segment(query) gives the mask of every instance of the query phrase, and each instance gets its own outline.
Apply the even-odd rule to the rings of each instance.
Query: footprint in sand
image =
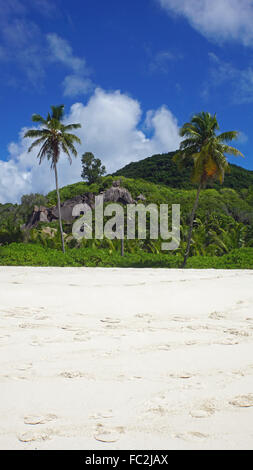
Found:
[[[153,319],[153,315],[148,313],[138,313],[140,314],[136,314],[135,317],[138,318],[150,320]]]
[[[239,343],[240,342],[235,339],[225,338],[227,339],[225,339],[221,341],[219,341],[213,344],[228,345],[238,345]]]
[[[0,344],[5,344],[7,341],[8,343],[8,341],[10,337],[10,335],[1,335],[0,338]]]
[[[77,378],[83,378],[88,376],[88,374],[83,373],[79,371],[65,371],[59,374],[61,377],[70,379]]]
[[[123,433],[125,432],[123,426],[118,426],[114,428],[105,427],[101,424],[99,423],[96,430],[94,435],[94,439],[98,441],[106,443],[110,443],[118,441]]]
[[[42,441],[48,440],[52,438],[52,431],[45,431],[47,430],[39,432],[40,431],[29,431],[19,435],[18,437],[19,441],[23,442]]]
[[[171,345],[169,344],[162,344],[164,345],[155,346],[155,348],[154,349],[163,351],[167,351],[171,350]]]
[[[36,314],[34,317],[34,319],[39,320],[45,320],[51,318],[47,315],[40,314]]]
[[[46,415],[33,415],[25,416],[24,419],[24,423],[26,424],[33,425],[44,424],[50,421],[54,420],[58,418],[56,415],[52,414],[48,414]]]
[[[197,408],[190,411],[190,415],[194,418],[207,418],[211,416],[215,413],[216,409],[216,405],[214,401],[212,400],[211,400],[203,403]]]
[[[120,322],[120,320],[119,319],[115,319],[108,317],[107,317],[104,319],[99,320],[103,323],[114,324],[119,324]]]
[[[200,432],[194,431],[190,432],[174,434],[173,433],[173,437],[184,440],[189,441],[196,440],[194,441],[204,440],[211,436],[208,435]]]
[[[233,400],[229,401],[229,404],[236,407],[242,407],[244,408],[253,407],[253,394],[249,394],[247,395],[241,395],[234,398]]]
[[[36,337],[33,337],[31,342],[30,343],[31,346],[42,346],[42,342]]]
[[[225,314],[221,312],[213,311],[215,312],[212,312],[209,316],[210,319],[214,319],[221,320],[225,318]]]
[[[111,409],[106,411],[95,413],[94,414],[90,416],[90,418],[95,419],[100,419],[102,418],[106,419],[113,418],[114,416],[112,411]]]
[[[88,333],[83,331],[79,331],[77,332],[76,332],[73,338],[74,341],[84,342],[87,341],[88,341],[92,338],[87,334]]]
[[[60,326],[60,330],[61,329],[69,331],[73,331],[75,332],[80,331],[80,327],[76,326],[78,327],[74,327],[73,325],[62,325],[64,326]]]
[[[31,363],[25,363],[23,364],[22,364],[16,367],[17,370],[21,371],[25,371],[31,369],[33,364]]]
[[[194,374],[187,372],[181,371],[183,372],[175,373],[170,374],[170,377],[178,379],[189,379],[193,377],[194,375]]]
[[[185,343],[186,346],[192,346],[197,344],[197,341],[191,340],[187,341]]]
[[[207,418],[212,415],[210,414],[212,413],[207,412],[209,411],[203,410],[199,409],[201,410],[192,410],[190,413],[190,415],[194,418]]]
[[[231,329],[228,329],[224,330],[224,332],[235,336],[242,336],[247,337],[251,336],[251,332],[250,334],[249,332],[244,330]]]
[[[21,323],[23,324],[19,324],[19,328],[30,329],[34,329],[39,327],[41,325],[29,323]]]
[[[193,319],[189,317],[179,316],[180,315],[176,315],[172,317],[171,320],[171,321],[178,322],[188,322],[193,321]]]

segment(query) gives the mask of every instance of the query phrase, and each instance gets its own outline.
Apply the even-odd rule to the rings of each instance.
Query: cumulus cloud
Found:
[[[235,40],[246,46],[253,46],[253,31],[252,27],[253,19],[253,4],[252,0],[190,0],[157,0],[164,9],[170,14],[175,14],[185,17],[194,28],[206,37],[216,42],[230,40]]]
[[[143,118],[140,102],[119,91],[107,92],[100,88],[97,88],[86,104],[75,102],[65,120],[66,123],[79,122],[83,127],[76,132],[83,142],[78,149],[79,158],[73,160],[71,168],[66,158],[63,154],[59,163],[59,177],[61,186],[80,181],[81,169],[81,161],[80,156],[86,151],[90,151],[100,158],[106,166],[109,173],[132,161],[138,160],[156,153],[160,153],[174,150],[178,148],[180,141],[178,124],[176,119],[167,107],[163,106],[156,110],[149,110]],[[9,161],[0,161],[1,186],[0,191],[0,202],[17,202],[22,195],[34,192],[46,193],[54,188],[54,176],[47,161],[44,161],[40,167],[36,158],[36,150],[28,154],[30,139],[24,139],[23,136],[26,129],[22,129],[18,142],[9,144]]]

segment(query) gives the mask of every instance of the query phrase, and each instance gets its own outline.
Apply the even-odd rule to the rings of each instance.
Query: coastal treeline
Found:
[[[41,124],[38,130],[31,129],[25,135],[33,139],[30,148],[38,147],[38,159],[47,158],[56,176],[56,189],[45,196],[39,194],[23,195],[20,204],[0,204],[0,260],[2,264],[63,265],[81,265],[178,267],[187,265],[187,267],[251,267],[253,256],[253,172],[228,164],[227,155],[241,155],[237,149],[228,144],[237,138],[237,132],[233,131],[219,134],[217,118],[207,113],[201,113],[195,116],[181,128],[182,143],[179,150],[170,154],[158,155],[128,165],[114,175],[104,176],[105,169],[101,161],[90,152],[86,152],[82,157],[83,168],[82,176],[85,181],[59,188],[57,166],[60,155],[65,154],[71,163],[71,155],[78,156],[78,151],[74,144],[80,143],[79,138],[72,132],[81,126],[77,123],[66,126],[62,123],[64,107],[53,107],[45,120],[39,115],[33,115],[33,121]],[[138,200],[139,195],[143,204],[181,204],[181,242],[179,248],[173,252],[165,253],[161,251],[161,239],[156,240],[150,239],[147,219],[147,240],[124,240],[124,261],[120,255],[120,240],[75,240],[71,233],[72,225],[61,219],[61,203],[80,195],[89,194],[97,195],[111,187],[116,175],[120,179],[121,185],[131,193],[132,198]],[[59,217],[57,221],[47,222],[40,222],[28,230],[26,227],[35,206],[58,207]]]

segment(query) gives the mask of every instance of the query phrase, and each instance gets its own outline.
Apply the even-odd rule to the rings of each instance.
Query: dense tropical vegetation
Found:
[[[19,228],[29,220],[32,210],[30,197],[23,197],[21,205],[4,204],[0,206],[0,259],[2,264],[24,264],[28,263],[23,257],[24,249],[30,264],[39,265],[36,253],[38,247],[43,248],[45,263],[58,263],[65,265],[74,253],[79,253],[79,263],[83,256],[83,262],[91,266],[94,260],[100,260],[98,265],[132,265],[136,262],[140,265],[168,266],[181,266],[186,248],[189,216],[195,200],[196,190],[187,190],[167,187],[142,180],[137,180],[121,177],[122,185],[129,190],[135,199],[141,193],[146,199],[146,203],[166,203],[170,206],[174,203],[181,203],[181,242],[179,250],[168,254],[161,251],[161,240],[125,240],[125,261],[119,261],[120,256],[120,240],[83,240],[79,248],[71,233],[72,226],[63,221],[63,227],[66,250],[66,261],[57,253],[61,248],[61,240],[58,222],[41,222],[28,232]],[[230,188],[206,189],[201,192],[193,230],[192,242],[187,267],[193,267],[193,256],[195,260],[195,267],[223,267],[224,256],[228,256],[235,251],[245,250],[241,266],[251,268],[253,257],[253,186],[248,189],[243,188],[238,192]],[[110,187],[114,178],[108,175],[102,178],[100,183],[90,185],[82,182],[63,187],[59,191],[60,197],[63,202],[78,195],[90,192],[96,194]],[[57,191],[52,191],[46,197],[46,207],[54,206],[57,202]],[[41,195],[33,195],[32,200],[39,205]],[[46,255],[47,250],[53,250],[55,254],[53,260],[51,251]],[[238,267],[234,258],[231,267]],[[13,242],[20,242],[20,245],[12,245]],[[227,261],[225,267],[229,267]]]
[[[181,241],[179,249],[169,253],[161,251],[161,239],[154,240],[149,237],[149,228],[147,220],[147,230],[148,236],[146,240],[124,240],[124,257],[120,256],[121,248],[120,240],[97,239],[77,241],[72,237],[72,224],[63,220],[59,226],[58,220],[47,222],[40,222],[28,230],[27,225],[35,206],[39,207],[54,208],[74,197],[86,194],[98,194],[107,190],[115,179],[115,175],[103,176],[99,174],[89,181],[82,181],[59,189],[56,180],[56,189],[45,196],[39,194],[23,195],[20,204],[0,204],[0,264],[6,265],[63,266],[181,267],[189,247],[187,268],[253,268],[253,172],[231,164],[231,172],[225,175],[224,184],[213,182],[213,176],[222,178],[227,165],[222,155],[229,153],[227,141],[235,137],[236,133],[221,134],[217,139],[217,125],[213,116],[209,116],[214,132],[210,139],[211,156],[214,148],[220,153],[214,167],[206,157],[208,153],[203,145],[197,148],[201,163],[195,167],[191,145],[195,145],[195,137],[181,146],[180,152],[154,156],[131,164],[118,171],[116,175],[121,181],[121,186],[127,189],[135,200],[147,204],[151,203],[172,205],[181,204]],[[56,114],[64,109],[53,108],[46,120],[36,114],[33,119],[42,126],[37,130],[33,129],[27,135],[37,139],[31,146],[42,145],[38,155],[39,159],[45,157],[50,160],[54,170],[57,165],[59,153],[54,154],[50,149],[56,134],[59,147],[63,146],[68,157],[76,152],[73,142],[78,142],[78,138],[68,131],[77,128],[79,124],[64,126],[61,121],[63,114]],[[207,168],[208,174],[199,195],[198,205],[193,218],[191,240],[189,245],[189,223],[196,198],[196,184],[190,179],[190,175],[202,174]],[[175,161],[180,159],[186,164],[181,172]],[[192,138],[187,135],[190,126],[186,125],[186,139]],[[184,152],[189,151],[190,158],[184,158]],[[64,246],[65,254],[60,251]],[[200,182],[198,178],[194,180]]]
[[[114,173],[114,177],[123,176],[127,178],[141,179],[161,185],[165,185],[172,188],[191,189],[196,188],[196,184],[191,181],[189,177],[192,166],[191,162],[189,162],[189,168],[185,168],[179,171],[177,165],[173,160],[173,157],[177,152],[168,152],[170,153],[157,154],[139,161],[133,162]],[[230,163],[230,172],[225,174],[224,177],[223,187],[234,189],[239,192],[243,189],[247,189],[253,186],[253,171],[245,169],[240,166]],[[210,184],[208,182],[206,186],[219,189],[220,183],[215,181]]]

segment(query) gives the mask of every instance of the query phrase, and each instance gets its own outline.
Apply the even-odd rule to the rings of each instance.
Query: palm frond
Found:
[[[54,119],[59,121],[63,118],[64,110],[64,105],[59,105],[57,106],[51,106],[52,114],[51,119]]]
[[[238,138],[239,133],[236,131],[230,131],[222,133],[220,135],[216,136],[216,137],[219,142],[228,142]]]
[[[45,141],[46,137],[44,136],[34,141],[28,149],[29,154],[33,149],[34,148],[36,147]]]
[[[70,164],[72,164],[72,159],[68,148],[69,147],[65,144],[64,139],[61,144],[61,145],[63,151],[67,156]],[[73,152],[72,150],[72,153],[76,156]],[[76,151],[75,148],[74,150]]]
[[[81,142],[80,138],[73,134],[65,133],[63,134],[62,134],[66,140],[67,138],[68,140],[68,141],[73,143],[74,142],[79,143],[77,144],[81,144]]]
[[[33,114],[32,117],[32,121],[35,122],[40,123],[46,125],[47,123],[47,122],[41,115],[37,114]]]
[[[71,124],[64,126],[63,125],[64,131],[72,130],[73,129],[77,129],[82,127],[81,124],[77,123],[78,124]]]
[[[30,129],[32,130],[28,130],[24,135],[25,139],[27,137],[31,138],[35,138],[45,136],[50,134],[50,131],[46,129]]]
[[[244,155],[237,149],[233,147],[226,145],[222,145],[222,149],[223,153],[226,153],[230,155],[236,156],[240,156],[244,158]]]

